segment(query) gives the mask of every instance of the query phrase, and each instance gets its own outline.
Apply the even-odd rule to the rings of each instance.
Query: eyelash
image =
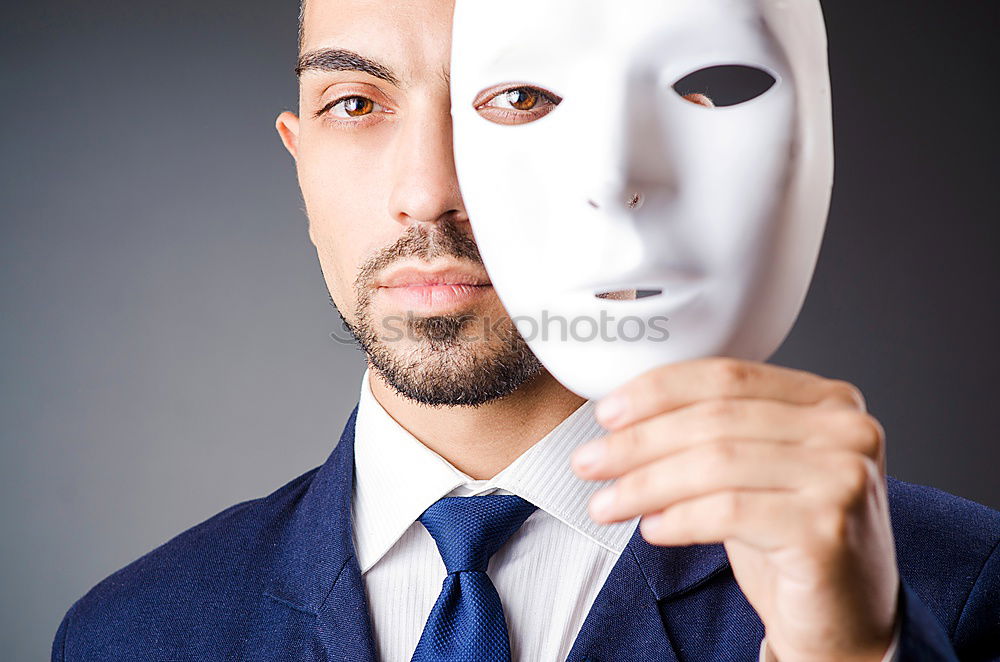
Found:
[[[489,96],[487,99],[476,105],[477,110],[486,107],[500,111],[507,111],[508,109],[487,105],[491,102],[505,94],[519,90],[528,90],[535,93],[545,101],[554,106],[559,104],[562,100],[554,95],[540,88],[527,85],[522,85],[511,87],[497,91]],[[530,111],[522,111],[514,114],[523,114]]]
[[[504,124],[520,124],[534,121],[552,112],[561,102],[563,99],[543,89],[530,85],[514,85],[490,92],[485,99],[475,104],[474,108],[482,115],[484,111],[493,117],[483,116],[492,121],[498,121]],[[518,110],[488,105],[503,95],[519,90],[527,90],[537,95],[546,105],[530,110]]]
[[[372,121],[372,117],[377,113],[392,113],[384,105],[376,101],[370,97],[362,94],[347,94],[341,96],[325,105],[314,114],[314,116],[332,124],[355,126]],[[356,118],[346,118],[334,117],[329,114],[330,110],[345,101],[354,98],[366,99],[382,109]]]
[[[372,121],[372,117],[377,113],[392,113],[385,106],[367,96],[360,94],[346,94],[335,99],[326,104],[316,112],[314,116],[332,124],[355,126]],[[517,120],[533,114],[540,114],[538,110],[519,111],[487,105],[492,101],[504,94],[518,90],[529,90],[537,95],[551,106],[558,106],[562,99],[540,88],[522,85],[508,88],[498,91],[476,106],[477,110],[484,108],[489,108],[491,112],[507,119]],[[359,98],[366,99],[382,109],[354,118],[343,118],[330,116],[330,111],[339,104],[353,98]],[[551,108],[544,113],[551,112]]]

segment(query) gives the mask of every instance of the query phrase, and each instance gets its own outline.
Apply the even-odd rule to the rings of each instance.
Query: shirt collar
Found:
[[[577,477],[570,468],[570,455],[576,447],[604,432],[593,416],[593,402],[586,402],[491,480],[475,480],[416,439],[388,414],[372,394],[367,369],[362,379],[355,432],[355,480],[353,506],[355,545],[362,574],[377,563],[427,507],[448,494],[469,495],[502,490],[518,495],[587,538],[616,554],[621,554],[638,523],[638,518],[606,525],[593,522],[587,513],[587,505],[591,495],[612,481],[586,481]]]

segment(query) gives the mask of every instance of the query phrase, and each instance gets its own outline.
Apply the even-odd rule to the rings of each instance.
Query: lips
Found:
[[[491,289],[492,285],[484,272],[453,266],[433,269],[410,267],[403,267],[392,271],[379,280],[378,287],[379,291],[399,305],[412,310],[419,310],[425,313],[434,311],[438,312],[470,303],[475,299]]]
[[[435,286],[489,286],[490,282],[486,275],[465,269],[454,267],[432,270],[428,270],[411,267],[407,267],[392,271],[379,281],[379,287],[388,288],[420,287]]]

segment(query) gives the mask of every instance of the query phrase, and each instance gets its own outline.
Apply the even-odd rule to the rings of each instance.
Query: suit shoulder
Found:
[[[900,576],[932,610],[941,622],[954,627],[976,583],[988,569],[987,563],[1000,543],[1000,512],[983,505],[938,489],[888,478],[888,494]]]
[[[1000,541],[1000,512],[984,505],[932,487],[910,483],[889,477],[888,488],[890,511],[895,531],[918,545],[922,539],[927,544],[966,542],[991,549]]]
[[[110,586],[125,585],[148,576],[157,577],[162,573],[179,574],[189,569],[204,570],[219,562],[234,563],[241,557],[253,555],[274,536],[279,534],[290,513],[308,488],[317,469],[311,469],[266,496],[233,505],[202,522],[184,531],[110,576],[95,588]]]
[[[122,639],[119,635],[129,631],[154,632],[166,622],[180,632],[186,627],[203,628],[206,621],[222,625],[241,611],[238,607],[268,575],[272,562],[271,551],[277,549],[290,515],[307,490],[317,470],[312,469],[267,496],[234,505],[181,533],[101,581],[71,607],[63,620],[56,638],[56,647],[69,647],[69,639],[75,640],[74,646],[94,650],[93,642],[100,642],[104,654],[116,654],[106,645]]]

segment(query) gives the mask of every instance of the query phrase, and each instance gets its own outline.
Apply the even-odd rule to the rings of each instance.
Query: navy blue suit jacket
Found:
[[[352,542],[351,512],[354,413],[334,450],[323,466],[302,475],[267,497],[236,505],[185,532],[101,582],[70,608],[56,634],[51,658],[58,662],[212,662],[217,661],[292,662],[374,662],[376,656],[363,583]],[[637,530],[602,588],[571,651],[569,662],[755,661],[764,628],[734,580],[723,546],[659,547],[646,543]],[[889,499],[903,589],[899,598],[903,615],[900,660],[1000,660],[1000,513],[940,491],[889,479]]]

